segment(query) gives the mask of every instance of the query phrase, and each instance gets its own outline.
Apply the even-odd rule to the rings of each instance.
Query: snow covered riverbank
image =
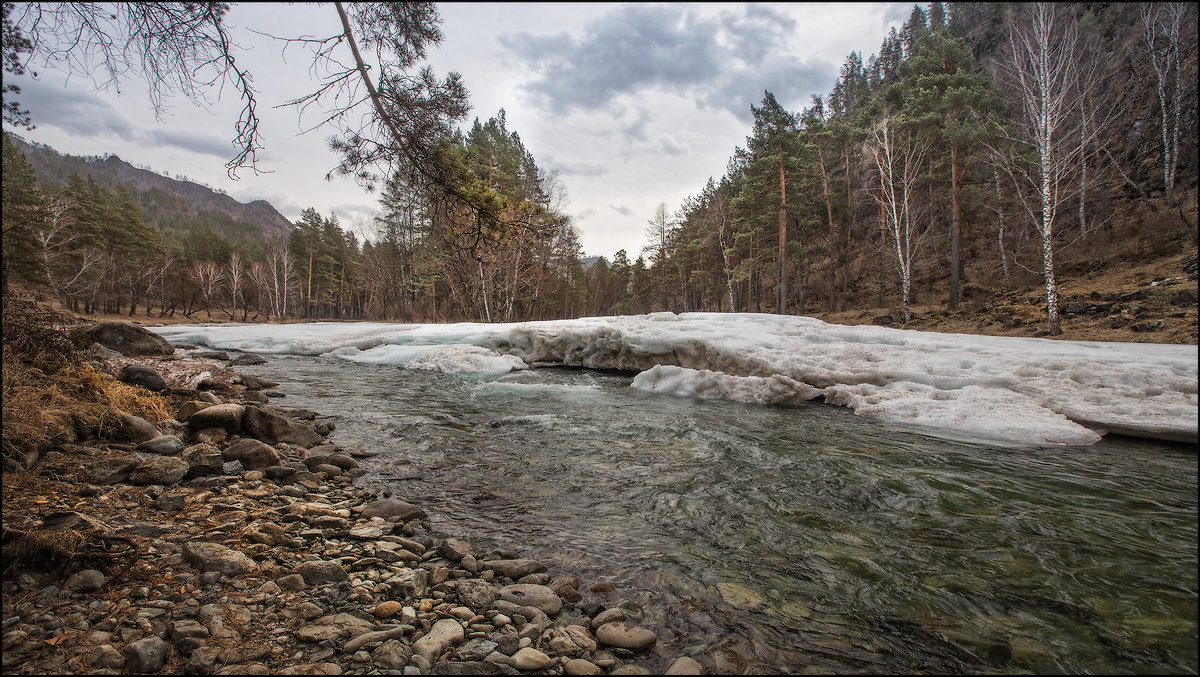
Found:
[[[819,397],[885,423],[911,427],[934,437],[1025,446],[1096,443],[1107,432],[1193,443],[1197,441],[1197,347],[1186,345],[1080,342],[922,332],[871,326],[832,325],[812,318],[754,314],[658,313],[650,315],[504,324],[465,323],[442,325],[355,323],[179,325],[152,329],[174,343],[275,354],[332,355],[353,361],[451,372],[502,373],[526,367],[552,364],[639,372],[631,386],[663,394],[725,399],[754,403],[795,405]]]

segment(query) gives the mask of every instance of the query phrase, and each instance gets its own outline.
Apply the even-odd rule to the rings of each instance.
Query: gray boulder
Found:
[[[183,449],[183,443],[176,435],[159,435],[159,436],[136,445],[135,450],[140,451],[144,451],[161,455],[175,455]]]
[[[499,590],[489,582],[480,579],[466,578],[458,581],[455,590],[459,603],[481,613],[487,610],[499,596]]]
[[[208,407],[193,413],[187,422],[190,428],[194,431],[213,428],[219,428],[231,432],[237,432],[241,430],[243,418],[246,409],[243,405],[235,404],[221,404]]]
[[[117,427],[115,438],[135,443],[140,443],[157,437],[162,434],[153,424],[140,417],[129,414],[122,414],[120,423]]]
[[[539,609],[549,616],[554,616],[562,609],[562,601],[554,591],[547,586],[531,584],[515,584],[506,586],[500,590],[500,597],[505,600],[517,604],[531,606]]]
[[[647,648],[656,642],[657,636],[650,630],[622,621],[617,621],[601,625],[596,631],[596,638],[600,644],[635,651]]]
[[[241,375],[241,381],[247,390],[254,391],[262,390],[276,387],[280,384],[269,380],[247,375]]]
[[[90,569],[73,574],[66,582],[64,586],[66,590],[85,593],[98,591],[103,588],[106,579],[103,573],[94,569]]]
[[[381,499],[368,503],[361,514],[363,518],[379,517],[386,518],[397,517],[405,521],[415,518],[424,518],[428,515],[418,507],[397,499]]]
[[[92,343],[87,352],[106,360],[124,357],[119,352],[106,348],[98,343]]]
[[[242,420],[243,433],[249,436],[271,444],[282,442],[307,447],[323,443],[323,438],[308,426],[300,423],[294,423],[283,417],[257,407],[247,407]]]
[[[250,470],[260,470],[280,465],[280,458],[278,453],[274,448],[255,439],[243,438],[228,446],[223,453],[223,458],[227,461],[239,460],[244,468]]]
[[[498,575],[505,576],[515,580],[530,574],[546,571],[545,565],[538,561],[526,559],[510,559],[508,560],[484,560],[479,565],[484,569],[492,569]]]
[[[125,670],[132,673],[150,673],[159,671],[166,662],[167,643],[157,635],[132,642],[126,645],[122,652],[125,658]]]
[[[321,560],[309,560],[301,563],[295,567],[294,573],[300,575],[308,585],[313,585],[348,580],[348,574],[338,562]]]
[[[450,619],[441,619],[435,623],[428,633],[413,644],[413,652],[423,657],[431,663],[451,646],[460,642],[465,638],[464,630],[457,620]]]
[[[144,461],[135,455],[126,457],[113,457],[100,459],[88,469],[87,483],[101,485],[111,485],[126,481],[133,469]]]
[[[430,572],[424,568],[402,570],[387,582],[395,596],[402,598],[419,599],[427,596],[430,590]]]
[[[82,330],[88,339],[104,347],[118,352],[127,357],[150,355],[172,355],[175,349],[164,339],[140,326],[128,322],[112,321],[93,324]]]
[[[215,571],[231,577],[250,572],[256,570],[257,566],[252,559],[240,552],[217,543],[193,541],[184,542],[182,553],[184,561],[201,571]]]
[[[140,386],[148,390],[156,392],[164,390],[167,386],[161,374],[156,370],[145,365],[131,364],[122,368],[118,375],[118,380],[133,385]]]

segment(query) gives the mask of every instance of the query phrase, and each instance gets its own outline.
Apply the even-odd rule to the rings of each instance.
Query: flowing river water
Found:
[[[1117,437],[1093,446],[1019,450],[944,441],[872,423],[842,408],[822,404],[776,407],[668,397],[631,389],[632,374],[547,367],[498,375],[447,374],[350,362],[338,357],[277,356],[244,372],[278,381],[287,398],[277,403],[331,415],[337,426],[332,441],[380,454],[363,462],[369,473],[358,481],[426,508],[435,532],[544,561],[553,572],[617,588],[601,597],[659,635],[657,651],[641,664],[661,672],[670,656],[691,655],[713,672],[1193,673],[1197,671],[1197,449]]]

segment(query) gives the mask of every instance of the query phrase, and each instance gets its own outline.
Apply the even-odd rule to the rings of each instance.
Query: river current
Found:
[[[1197,448],[1116,437],[1088,447],[1017,449],[951,442],[873,423],[842,408],[821,404],[781,407],[668,397],[631,389],[632,374],[557,368],[534,369],[501,375],[449,374],[350,362],[339,358],[277,355],[244,372],[278,381],[282,406],[311,408],[335,420],[334,443],[379,454],[363,461],[363,484],[424,507],[436,533],[546,562],[552,573],[577,575],[585,584],[607,583],[617,590],[597,597],[658,634],[657,652],[640,663],[660,672],[672,656],[693,655],[712,672],[1166,673],[1197,672]]]

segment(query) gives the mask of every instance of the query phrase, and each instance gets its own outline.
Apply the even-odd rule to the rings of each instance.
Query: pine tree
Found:
[[[788,238],[789,174],[795,172],[796,159],[802,150],[795,117],[780,105],[773,94],[767,90],[760,106],[750,106],[755,119],[752,137],[746,138],[751,160],[747,174],[753,187],[751,192],[764,193],[758,205],[749,205],[762,215],[777,209],[778,237],[776,252],[776,312],[784,315],[787,311],[787,256]],[[803,301],[799,306],[803,313]]]
[[[38,187],[33,167],[11,142],[8,135],[4,133],[2,150],[3,212],[3,274],[2,289],[7,294],[10,275],[30,281],[40,281],[43,277],[38,258],[39,249],[37,236],[45,221],[46,200]],[[9,11],[6,5],[5,14]]]
[[[964,186],[965,178],[978,148],[980,138],[985,132],[986,118],[999,109],[999,98],[987,73],[976,69],[975,60],[965,41],[952,36],[947,28],[937,28],[926,33],[917,41],[911,57],[901,64],[899,71],[904,99],[904,115],[914,124],[930,130],[947,150],[949,157],[951,212],[950,242],[951,246],[949,309],[958,310],[960,289]]]

